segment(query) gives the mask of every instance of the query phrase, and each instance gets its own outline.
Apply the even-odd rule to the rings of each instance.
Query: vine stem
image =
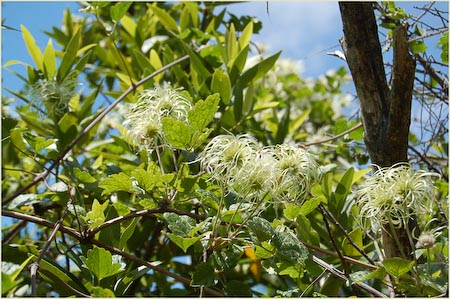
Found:
[[[185,55],[162,67],[146,77],[142,79],[130,87],[125,91],[111,104],[104,110],[82,131],[78,137],[74,139],[70,145],[63,151],[45,171],[35,177],[32,182],[31,182],[20,190],[18,191],[2,202],[2,206],[12,201],[18,196],[22,194],[35,185],[46,178],[51,172],[64,158],[75,146],[82,138],[86,136],[89,131],[94,127],[116,106],[127,96],[137,88],[149,80],[161,73],[189,59],[189,55]]]
[[[301,146],[306,147],[314,145],[317,145],[332,141],[336,140],[354,131],[364,125],[362,124],[364,123],[360,122],[359,123],[351,128],[336,135],[322,140],[310,142],[300,143],[297,144],[297,146]]]

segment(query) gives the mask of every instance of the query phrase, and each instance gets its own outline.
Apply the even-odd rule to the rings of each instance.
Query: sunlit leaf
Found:
[[[110,11],[111,19],[116,22],[120,21],[121,18],[125,15],[132,3],[133,2],[128,2],[124,1],[122,2],[118,2],[113,5],[110,7]]]
[[[114,264],[112,256],[110,252],[103,248],[94,247],[94,248],[87,251],[87,257],[82,257],[86,265],[91,272],[100,280],[107,277],[112,276],[121,272],[121,264],[116,262]]]
[[[23,38],[25,42],[28,52],[31,57],[39,70],[44,71],[44,69],[43,56],[41,51],[37,45],[33,36],[32,35],[24,25],[21,25],[21,29]]]
[[[189,121],[191,126],[196,130],[203,131],[206,127],[212,120],[218,108],[218,105],[220,100],[220,96],[216,93],[207,97],[204,101],[200,100],[196,103],[193,109],[188,112]]]
[[[104,189],[102,193],[102,195],[110,194],[110,193],[118,191],[123,191],[128,192],[132,191],[132,187],[133,187],[131,178],[127,175],[124,173],[117,173],[119,174],[114,174],[109,177],[105,178],[103,181],[99,183],[99,187]]]

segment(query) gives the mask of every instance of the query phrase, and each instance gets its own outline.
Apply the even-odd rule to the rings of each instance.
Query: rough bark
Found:
[[[365,143],[372,163],[382,167],[388,167],[400,162],[407,162],[407,151],[412,97],[415,69],[415,62],[409,53],[405,27],[400,27],[393,32],[393,57],[392,82],[390,88],[387,82],[383,61],[381,47],[378,36],[378,28],[376,22],[373,3],[369,2],[339,2],[344,33],[344,50],[360,103],[365,135]],[[411,258],[412,247],[406,233],[406,228],[400,228],[393,231],[388,227],[384,227],[382,234],[382,240],[386,258],[397,257],[404,257]],[[394,233],[399,237],[400,245],[393,238]],[[414,226],[414,220],[407,224],[410,227]]]

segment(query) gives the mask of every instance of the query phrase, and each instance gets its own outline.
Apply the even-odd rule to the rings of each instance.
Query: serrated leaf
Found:
[[[32,35],[24,25],[21,25],[21,28],[22,36],[24,40],[29,54],[33,60],[39,70],[44,71],[43,56],[41,51],[37,45],[33,36]]]
[[[133,171],[132,170],[131,176],[137,181],[139,186],[143,188],[145,190],[149,192],[154,188],[160,183],[164,182],[163,176],[159,170],[159,169],[152,168],[147,171],[143,169],[140,168]]]
[[[80,182],[85,183],[94,183],[96,182],[96,178],[92,177],[88,172],[80,170],[79,168],[74,168],[74,171],[73,171],[75,178],[77,178]]]
[[[413,41],[409,43],[409,46],[413,54],[416,54],[425,53],[427,48],[425,43],[424,42],[419,40],[420,41]]]
[[[214,267],[213,267],[209,264],[202,263],[197,265],[196,271],[193,273],[192,278],[190,285],[194,287],[206,286],[207,287],[215,285],[215,278]]]
[[[262,243],[263,242],[268,240],[271,239],[275,232],[270,223],[270,222],[263,218],[258,217],[254,217],[247,222],[247,225],[252,233],[257,237],[258,241]]]
[[[121,18],[125,15],[132,3],[133,2],[128,2],[124,1],[122,2],[118,2],[112,6],[111,5],[110,11],[111,19],[116,22],[120,21]]]
[[[124,173],[117,173],[119,174],[114,174],[109,177],[108,177],[101,182],[99,183],[99,187],[104,189],[102,193],[102,196],[108,194],[118,191],[132,192],[132,187],[133,187],[131,178],[127,175]]]
[[[301,212],[301,206],[297,204],[293,203],[287,203],[286,205],[285,203],[285,208],[283,214],[287,219],[293,221]]]
[[[414,261],[411,261],[396,257],[392,258],[383,260],[382,264],[386,271],[391,275],[398,278],[399,277],[404,274],[405,274],[411,270],[414,265]]]
[[[82,257],[85,263],[88,268],[98,279],[100,282],[104,278],[112,276],[121,272],[121,264],[116,262],[114,264],[112,256],[110,252],[103,248],[94,247],[93,249],[89,249],[87,253],[87,257]]]
[[[173,234],[183,237],[191,237],[190,234],[191,230],[196,226],[195,220],[186,215],[178,215],[174,213],[164,213],[163,216],[167,223],[168,223],[168,227]]]
[[[57,76],[57,80],[58,82],[62,82],[68,74],[70,71],[76,58],[77,53],[79,49],[80,38],[81,34],[81,29],[79,29],[72,37],[67,46],[65,49],[63,57],[62,57],[60,65],[58,69]]]
[[[162,9],[158,7],[154,6],[150,6],[149,8],[153,11],[163,25],[167,29],[176,32],[174,33],[179,33],[178,25],[177,24],[175,20],[166,12]]]
[[[91,209],[92,210],[87,213],[87,219],[90,220],[90,228],[94,228],[104,223],[106,217],[104,213],[104,212],[108,206],[108,201],[106,201],[102,204],[99,203],[97,199],[94,199]]]
[[[300,210],[300,213],[305,216],[307,215],[316,209],[322,200],[322,198],[320,197],[315,197],[313,198],[308,200],[303,203]]]
[[[209,96],[204,100],[199,100],[195,105],[193,109],[188,112],[188,116],[190,125],[195,129],[199,131],[203,131],[212,120],[214,116],[217,111],[220,98],[219,93],[214,94]]]
[[[181,236],[170,233],[168,233],[166,234],[169,239],[179,247],[186,253],[188,248],[190,247],[200,240],[203,236],[191,237],[181,237]]]
[[[304,263],[309,254],[307,248],[296,238],[294,236],[290,231],[275,231],[275,234],[273,238],[273,243],[276,250],[276,255],[282,259],[295,263],[302,265],[304,265]]]
[[[48,147],[53,144],[56,144],[56,139],[46,139],[45,137],[33,135],[27,132],[24,132],[23,135],[24,138],[31,147],[33,148],[36,153],[43,149],[47,148]]]
[[[171,118],[167,117],[163,118],[161,122],[165,137],[170,144],[174,147],[178,149],[187,150],[191,149],[191,144],[192,138],[195,132],[195,130],[190,126],[181,121]]]

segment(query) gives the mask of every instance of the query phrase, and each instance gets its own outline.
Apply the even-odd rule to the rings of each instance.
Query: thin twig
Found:
[[[47,177],[51,172],[70,151],[74,148],[77,143],[87,135],[89,131],[93,128],[118,104],[127,96],[138,87],[159,74],[167,70],[180,63],[189,59],[189,55],[186,55],[168,64],[157,70],[148,76],[139,81],[133,86],[131,86],[123,93],[110,105],[104,110],[82,131],[78,137],[74,139],[70,145],[62,152],[48,168],[45,172],[35,177],[32,182],[27,185],[2,202],[2,205],[6,204],[10,202],[18,196],[22,194],[29,189],[34,186],[39,182]]]
[[[336,140],[354,131],[359,128],[363,125],[362,122],[359,122],[359,123],[351,128],[336,135],[322,140],[316,141],[311,142],[299,143],[297,145],[306,147],[314,145],[322,144],[328,142]]]
[[[339,258],[341,261],[341,263],[345,270],[345,273],[347,273],[347,265],[345,259],[344,259],[342,254],[338,247],[331,231],[331,229],[328,222],[325,210],[322,204],[322,203],[319,204],[319,208],[321,211],[323,216],[323,220],[328,233],[332,244],[339,257]]]
[[[372,259],[357,245],[345,229],[329,210],[324,206],[322,204],[322,208],[331,219],[335,225],[339,227],[353,247],[366,258],[369,263],[374,265],[374,263]]]
[[[127,259],[135,262],[138,264],[143,265],[153,270],[163,274],[185,284],[190,285],[191,281],[189,278],[182,277],[163,268],[159,267],[155,265],[150,262],[140,259],[139,258],[109,245],[103,243],[95,239],[91,239],[92,244],[96,245],[96,246],[104,248],[112,253],[120,255]],[[210,295],[214,296],[218,296],[222,297],[224,295],[217,291],[207,287],[204,287],[204,291]]]
[[[322,267],[328,271],[335,276],[340,278],[348,282],[349,282],[349,280],[342,271],[341,271],[337,269],[333,266],[313,255],[312,257],[314,262]],[[357,282],[353,284],[365,290],[373,295],[377,297],[380,297],[387,298],[387,296],[381,292],[377,290],[366,284],[359,282]]]

